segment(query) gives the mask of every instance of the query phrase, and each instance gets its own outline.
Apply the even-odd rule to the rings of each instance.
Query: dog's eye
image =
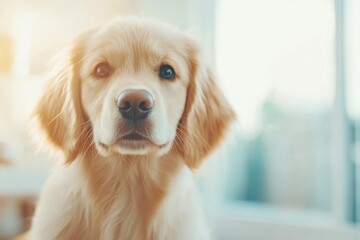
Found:
[[[96,65],[94,71],[94,75],[99,78],[104,78],[109,76],[111,71],[110,66],[109,67],[108,63],[102,62],[104,63],[100,63]]]
[[[172,67],[172,66],[165,64],[166,65],[161,65],[159,71],[159,77],[163,79],[170,80],[174,79],[175,77],[175,72],[173,68]]]

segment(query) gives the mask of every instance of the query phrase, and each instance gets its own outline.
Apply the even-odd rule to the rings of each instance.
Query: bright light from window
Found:
[[[242,130],[249,134],[258,132],[261,107],[269,99],[286,108],[308,109],[330,108],[334,97],[334,79],[335,65],[333,56],[334,52],[334,25],[333,2],[329,0],[307,1],[301,0],[293,1],[279,0],[275,1],[271,0],[254,1],[242,0],[237,1],[223,0],[218,3],[217,21],[216,48],[217,64],[219,72],[225,91],[238,113]]]
[[[32,36],[32,30],[33,16],[31,8],[19,10],[13,14],[13,20],[14,24],[13,31],[13,37],[15,40],[14,59],[14,63],[12,71],[15,76],[20,76],[29,75],[30,71],[30,51]]]

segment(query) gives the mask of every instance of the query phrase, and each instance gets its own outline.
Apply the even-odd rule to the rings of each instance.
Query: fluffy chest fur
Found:
[[[187,167],[175,159],[143,159],[129,158],[127,159],[94,159],[94,161],[87,159],[70,165],[57,167],[53,172],[46,185],[37,210],[37,215],[34,219],[34,225],[42,227],[39,229],[33,229],[31,239],[138,239],[206,239],[206,228],[203,224],[202,214],[198,205],[198,201],[191,174]]]

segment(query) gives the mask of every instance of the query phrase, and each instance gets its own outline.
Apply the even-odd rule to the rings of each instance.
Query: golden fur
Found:
[[[135,18],[123,18],[101,28],[86,32],[75,40],[63,65],[52,77],[35,111],[35,115],[49,142],[63,153],[65,162],[55,169],[45,186],[37,208],[30,233],[30,239],[38,240],[61,239],[128,239],[209,239],[203,220],[189,169],[196,169],[214,148],[221,142],[230,123],[234,118],[234,114],[216,83],[212,69],[203,58],[197,43],[187,35],[168,26],[153,21]],[[115,131],[122,131],[117,124],[122,120],[117,117],[111,101],[116,93],[125,88],[147,88],[155,97],[156,108],[151,119],[153,143],[143,149],[128,152],[114,143]],[[105,60],[111,63],[112,75],[107,79],[94,79],[90,73],[96,63]],[[173,64],[178,77],[172,82],[159,79],[156,73],[157,66],[165,62]]]

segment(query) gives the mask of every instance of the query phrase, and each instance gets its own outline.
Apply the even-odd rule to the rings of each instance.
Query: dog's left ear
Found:
[[[42,95],[35,109],[34,114],[35,119],[37,119],[39,127],[43,130],[48,141],[52,145],[63,152],[66,162],[71,163],[77,155],[77,149],[83,147],[84,143],[83,139],[85,134],[85,118],[82,110],[80,98],[80,90],[79,67],[83,54],[84,39],[89,36],[90,32],[79,36],[77,40],[73,42],[69,48],[65,53],[63,58],[61,58],[57,68],[53,70],[53,73],[50,77]]]
[[[190,83],[188,87],[185,110],[178,126],[177,135],[174,146],[177,152],[181,154],[186,164],[192,169],[197,168],[201,163],[224,138],[230,125],[235,118],[235,114],[218,85],[215,79],[215,75],[210,65],[200,58],[197,50],[191,52],[189,59],[190,73]]]

